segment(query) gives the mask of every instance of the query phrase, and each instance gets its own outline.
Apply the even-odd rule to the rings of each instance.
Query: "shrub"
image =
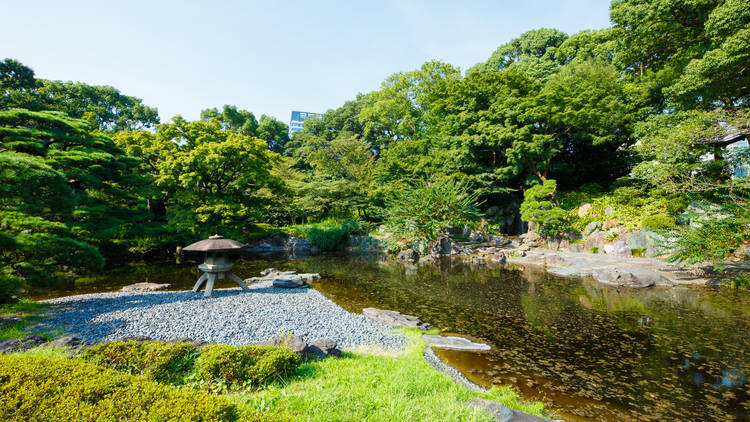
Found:
[[[350,230],[347,226],[340,226],[338,227],[323,228],[313,227],[309,229],[308,234],[311,243],[319,247],[323,251],[334,251],[341,248],[349,238]]]
[[[750,274],[740,274],[730,279],[728,283],[730,287],[738,290],[750,288]]]
[[[144,378],[104,368],[74,359],[61,359],[14,355],[0,356],[0,414],[0,420],[61,420],[200,421],[233,421],[238,419],[238,413],[235,407],[224,399],[198,391],[177,389],[149,381]]]
[[[636,257],[641,257],[645,256],[647,249],[648,248],[632,248],[631,251],[633,256]]]
[[[244,387],[257,386],[267,381],[278,379],[291,375],[300,363],[300,359],[293,350],[284,347],[252,346],[207,345],[201,349],[200,356],[196,363],[198,377],[209,384],[217,383],[222,384],[231,389],[235,389]]]
[[[456,226],[468,220],[477,219],[481,214],[477,211],[478,191],[471,192],[467,187],[456,183],[445,181],[434,181],[429,183],[423,181],[415,186],[407,186],[396,192],[387,202],[385,223],[393,230],[395,234],[423,239],[431,239],[435,238],[448,227]]]
[[[187,373],[191,371],[198,354],[195,348],[190,343],[177,343],[171,344],[158,341],[149,342],[127,341],[114,341],[99,344],[86,350],[81,354],[82,358],[98,365],[132,374],[141,374],[149,379],[164,383],[181,384]]]
[[[666,230],[675,228],[676,224],[674,218],[668,215],[664,214],[658,214],[645,217],[642,221],[642,227],[647,229],[656,230]]]
[[[544,235],[558,235],[572,229],[567,220],[567,212],[560,207],[556,199],[556,181],[551,179],[540,185],[536,185],[527,189],[524,193],[524,200],[520,207],[521,218],[525,221],[539,223],[539,232]]]

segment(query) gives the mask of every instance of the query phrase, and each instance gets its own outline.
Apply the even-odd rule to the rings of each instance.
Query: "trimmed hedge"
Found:
[[[80,357],[95,364],[127,373],[144,375],[148,379],[163,383],[181,384],[186,376],[193,368],[198,352],[191,343],[176,343],[172,344],[159,341],[142,342],[136,341],[114,341],[99,344],[83,351]]]
[[[200,391],[177,389],[147,380],[143,377],[130,375],[74,359],[60,359],[13,355],[7,355],[0,358],[0,420],[90,421],[94,420],[111,421],[120,420],[141,421],[234,421],[240,418],[236,408],[226,400]]]
[[[292,374],[300,363],[300,359],[292,349],[284,347],[262,346],[252,346],[207,345],[202,348],[196,363],[198,377],[210,384],[223,384],[229,388],[238,388],[252,386],[257,386],[267,381],[283,378]]]

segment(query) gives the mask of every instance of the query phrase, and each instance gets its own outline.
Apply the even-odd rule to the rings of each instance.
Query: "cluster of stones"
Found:
[[[340,357],[341,353],[336,342],[330,339],[319,339],[308,344],[299,336],[292,335],[288,336],[281,336],[257,344],[261,346],[269,346],[286,347],[292,350],[299,356],[305,359],[322,359],[330,356]],[[0,341],[0,354],[24,352],[39,347],[46,347],[63,348],[74,354],[100,343],[96,342],[86,343],[77,337],[68,336],[49,341],[43,337],[34,335],[16,339]],[[205,341],[186,338],[176,338],[165,342],[170,343],[180,343],[185,342],[190,343],[198,349],[210,343]],[[117,341],[152,341],[153,339],[147,336],[128,336],[117,339]]]
[[[309,287],[309,282],[320,280],[320,275],[316,273],[302,273],[300,274],[294,271],[281,271],[275,268],[268,268],[260,272],[262,273],[260,277],[253,277],[245,280],[246,283],[256,283],[270,281],[274,287],[289,289],[298,288],[305,288]]]

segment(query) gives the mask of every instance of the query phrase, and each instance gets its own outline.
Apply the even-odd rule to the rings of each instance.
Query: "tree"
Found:
[[[262,114],[257,129],[257,137],[266,141],[270,150],[283,155],[287,143],[289,140],[289,129],[286,124],[270,116]],[[313,121],[318,119],[309,119]]]
[[[258,122],[253,113],[245,110],[238,110],[236,106],[230,105],[225,105],[220,113],[216,108],[202,110],[200,116],[202,120],[207,122],[213,120],[220,122],[221,129],[238,133],[249,136],[257,136]]]
[[[6,58],[0,64],[0,90],[18,90],[31,89],[36,86],[36,81],[33,70],[14,59]]]
[[[85,120],[94,126],[104,130],[114,131],[150,128],[159,123],[158,109],[145,106],[141,99],[121,94],[117,89],[109,86],[93,86],[81,83],[54,81],[35,79],[33,70],[12,59],[7,59],[0,63],[0,110],[15,108],[22,108],[35,111],[50,110],[63,112],[69,116]]]
[[[25,284],[33,287],[44,286],[71,279],[80,273],[100,269],[104,259],[97,248],[111,249],[120,239],[127,238],[130,225],[137,224],[135,198],[127,188],[141,182],[132,172],[138,162],[125,156],[108,137],[91,131],[87,122],[69,117],[59,112],[35,112],[22,109],[0,111],[0,210],[0,240],[4,245],[0,258],[2,284]]]
[[[486,62],[478,64],[469,71],[502,71],[510,69],[520,70],[532,77],[542,79],[555,72],[557,67],[560,63],[556,56],[556,49],[568,38],[567,34],[555,29],[543,28],[526,32],[517,38],[497,48]]]

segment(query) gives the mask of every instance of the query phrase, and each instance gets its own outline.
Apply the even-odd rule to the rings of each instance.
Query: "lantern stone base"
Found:
[[[249,290],[249,289],[242,279],[235,275],[229,272],[234,265],[230,263],[216,264],[207,264],[205,263],[198,266],[198,267],[203,273],[197,281],[192,291],[197,292],[205,281],[206,287],[204,294],[205,297],[210,297],[212,293],[216,280],[225,278],[231,280],[240,286],[244,290]]]

